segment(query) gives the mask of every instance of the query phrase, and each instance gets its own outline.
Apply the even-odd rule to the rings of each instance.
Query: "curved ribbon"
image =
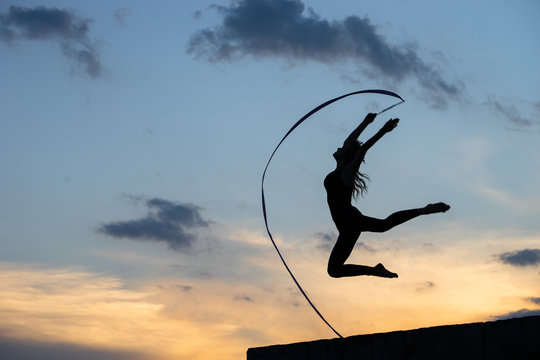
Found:
[[[273,238],[268,225],[266,205],[264,191],[264,182],[267,170],[271,161],[278,149],[286,138],[302,123],[315,113],[329,105],[337,101],[349,96],[366,93],[372,93],[386,95],[399,98],[401,101],[379,112],[378,115],[405,101],[397,94],[391,91],[376,89],[372,89],[370,90],[362,90],[349,93],[329,100],[319,105],[310,111],[294,124],[283,137],[272,153],[265,167],[262,177],[261,185],[262,205],[263,214],[266,230],[274,247],[286,269],[296,285],[312,308],[328,327],[337,335],[341,338],[343,338],[328,322],[311,301],[296,279],[286,263]]]

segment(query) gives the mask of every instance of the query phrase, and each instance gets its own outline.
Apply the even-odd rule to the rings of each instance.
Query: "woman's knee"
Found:
[[[343,277],[342,265],[333,264],[329,262],[328,264],[327,271],[328,275],[333,278],[338,278]]]

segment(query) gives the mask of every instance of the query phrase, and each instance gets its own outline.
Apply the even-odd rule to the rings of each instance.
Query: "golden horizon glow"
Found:
[[[248,280],[198,279],[192,288],[178,286],[189,280],[174,277],[129,284],[121,279],[78,268],[55,268],[21,263],[0,263],[0,314],[2,318],[1,333],[3,337],[45,342],[63,342],[100,348],[133,351],[158,359],[171,359],[181,357],[234,359],[244,356],[248,347],[335,337],[308,306],[282,268],[277,257],[268,257],[267,250],[250,256],[247,263],[265,274],[259,281]],[[331,279],[326,275],[324,265],[328,254],[301,240],[283,246],[295,274],[321,312],[343,336],[410,329],[431,326],[492,320],[496,316],[532,306],[527,299],[538,293],[539,287],[533,276],[521,276],[524,269],[515,269],[492,258],[479,258],[478,254],[501,253],[515,247],[531,247],[538,242],[535,237],[497,239],[487,235],[481,238],[466,238],[444,244],[403,246],[414,239],[372,240],[373,253],[356,249],[350,261],[367,264],[382,262],[400,274],[399,280],[369,278]],[[241,228],[230,236],[232,241],[264,250],[264,235]]]

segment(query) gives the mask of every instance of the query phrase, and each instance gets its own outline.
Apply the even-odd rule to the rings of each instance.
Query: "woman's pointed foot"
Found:
[[[396,278],[399,276],[395,273],[391,272],[384,267],[381,263],[380,263],[373,267],[373,271],[372,275],[375,276],[387,278]]]
[[[425,214],[442,213],[443,213],[450,209],[450,206],[442,202],[438,202],[440,203],[429,204],[424,208]]]

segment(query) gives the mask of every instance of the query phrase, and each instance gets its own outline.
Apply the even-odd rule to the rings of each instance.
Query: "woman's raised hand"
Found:
[[[394,118],[396,119],[391,119],[386,122],[382,129],[386,132],[389,132],[393,130],[397,125],[399,121],[399,118]]]
[[[364,122],[368,124],[373,122],[375,118],[378,115],[374,113],[368,113],[365,118],[364,121]]]

